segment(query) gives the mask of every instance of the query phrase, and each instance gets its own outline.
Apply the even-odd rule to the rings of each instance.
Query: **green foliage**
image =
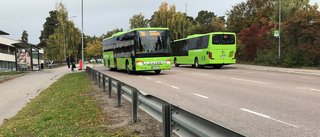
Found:
[[[134,131],[128,128],[120,129],[113,131],[106,126],[110,122],[109,119],[102,116],[100,108],[97,105],[95,99],[89,96],[88,95],[92,89],[89,82],[84,73],[72,73],[74,74],[69,74],[63,77],[51,85],[50,87],[43,91],[35,98],[14,117],[4,122],[0,129],[0,136],[73,136],[134,136]]]
[[[274,9],[275,3],[276,0],[249,0],[246,2],[242,2],[234,6],[233,5],[233,9],[227,11],[228,20],[227,25],[227,29],[232,32],[239,33],[242,29],[250,27],[254,22],[259,22],[263,24],[266,23],[261,21],[262,18],[266,18],[268,19],[272,17],[274,13]]]
[[[130,25],[130,29],[139,28],[147,27],[148,25],[149,20],[148,19],[144,19],[144,17],[141,13],[137,15],[133,15],[133,17],[131,17],[129,21]]]
[[[257,50],[263,50],[269,47],[267,40],[266,42],[266,36],[269,30],[270,31],[274,26],[274,24],[270,25],[268,24],[270,23],[265,23],[264,25],[260,27],[260,23],[256,22],[250,26],[250,28],[243,29],[239,34],[239,38],[238,40],[242,42],[245,45],[244,50],[244,54],[242,55],[246,56],[244,58],[250,61],[253,61],[257,56]]]
[[[287,67],[300,67],[308,65],[306,63],[309,59],[308,55],[307,54],[304,50],[299,50],[295,49],[291,48],[293,49],[289,49],[288,52],[285,57],[284,61],[284,65]]]
[[[257,54],[257,58],[255,58],[254,63],[257,64],[265,65],[280,66],[281,64],[281,60],[278,55],[278,52],[273,50],[272,51],[266,50],[258,50]]]
[[[28,34],[26,30],[24,30],[22,34],[21,41],[23,43],[28,43]]]
[[[54,29],[58,27],[59,25],[58,19],[57,16],[57,11],[55,10],[49,12],[50,16],[46,18],[46,22],[43,25],[43,30],[41,30],[41,36],[39,37],[40,41],[40,44],[39,42],[38,46],[43,48],[43,47],[47,46],[46,43],[46,42],[50,35],[52,35],[54,33]]]
[[[111,30],[113,31],[108,31],[107,33],[102,35],[103,40],[105,38],[111,37],[114,33],[115,34],[119,32],[123,32],[123,31],[122,27],[121,29],[116,28],[116,29]]]
[[[281,3],[281,20],[282,22],[285,21],[290,18],[294,15],[301,10],[307,9],[306,8],[311,5],[309,5],[309,0],[282,0]],[[274,8],[274,13],[271,20],[275,22],[279,22],[279,1],[276,1]]]
[[[81,55],[80,48],[81,50],[81,46],[79,46],[81,43],[81,33],[79,29],[75,27],[75,25],[72,21],[68,20],[68,14],[67,10],[63,4],[59,3],[56,7],[56,11],[57,19],[59,25],[54,29],[54,33],[50,35],[46,41],[46,47],[44,47],[44,59],[54,60],[58,60],[63,61],[65,57],[64,56],[64,46],[66,51],[66,55],[74,54],[75,55]]]
[[[190,20],[188,19],[187,18],[185,14],[180,12],[176,12],[176,8],[175,5],[170,6],[170,8],[168,8],[168,3],[165,2],[161,4],[158,11],[154,12],[150,21],[150,26],[153,27],[164,27],[169,28],[171,35],[174,39],[179,39],[188,36],[190,33],[190,29],[192,26],[192,24]]]

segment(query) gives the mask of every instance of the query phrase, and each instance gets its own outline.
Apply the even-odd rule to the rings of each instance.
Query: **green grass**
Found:
[[[0,76],[13,75],[15,75],[22,74],[16,71],[9,71],[7,72],[0,72]]]
[[[129,128],[119,129],[116,131],[110,131],[107,126],[110,121],[102,116],[101,109],[97,106],[96,101],[93,97],[88,95],[92,89],[90,84],[84,72],[80,73],[76,73],[68,74],[61,78],[56,82],[54,83],[48,88],[42,92],[35,98],[14,117],[5,121],[3,125],[0,128],[0,136],[73,136],[134,136],[134,131]]]

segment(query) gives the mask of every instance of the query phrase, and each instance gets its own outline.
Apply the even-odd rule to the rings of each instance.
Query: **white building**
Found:
[[[18,43],[19,41],[14,40],[1,36],[0,37],[0,71],[3,71],[16,70],[16,66],[15,49],[16,49],[15,46],[11,45],[14,43]]]

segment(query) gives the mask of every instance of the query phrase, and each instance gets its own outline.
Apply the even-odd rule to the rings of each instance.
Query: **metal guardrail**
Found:
[[[160,122],[162,122],[162,127],[163,137],[171,137],[173,130],[177,135],[191,137],[189,136],[210,137],[242,137],[244,136],[231,130],[216,124],[210,121],[193,114],[163,100],[153,96],[149,95],[143,95],[139,90],[116,79],[106,75],[102,73],[87,66],[86,68],[86,72],[102,89],[106,93],[106,86],[108,90],[109,99],[111,96],[112,91],[116,91],[117,97],[118,106],[121,106],[121,100],[122,96],[126,99],[132,103],[132,122],[134,123],[138,121],[138,107],[140,108],[156,119]]]

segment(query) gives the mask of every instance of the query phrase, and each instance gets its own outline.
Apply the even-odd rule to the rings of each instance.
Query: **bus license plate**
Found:
[[[220,56],[220,58],[226,58],[226,56]]]
[[[152,69],[159,69],[161,67],[152,67]]]

